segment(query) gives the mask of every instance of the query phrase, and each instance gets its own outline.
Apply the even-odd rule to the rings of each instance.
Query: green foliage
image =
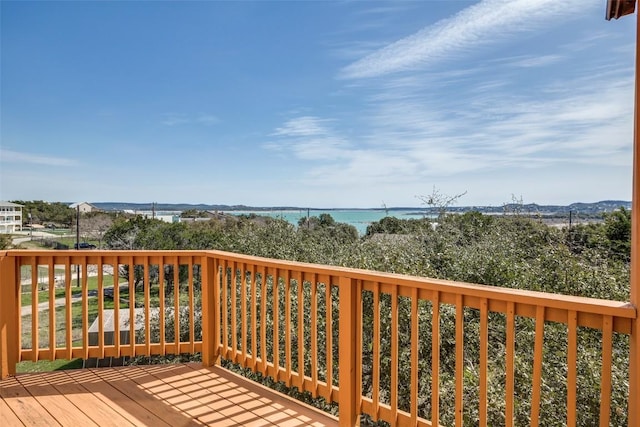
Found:
[[[629,298],[629,212],[622,210],[606,215],[603,223],[558,229],[518,215],[490,216],[471,211],[462,215],[441,215],[436,226],[427,220],[405,220],[386,218],[370,226],[367,235],[360,238],[347,226],[336,222],[329,216],[313,217],[296,227],[283,220],[259,217],[230,218],[191,224],[170,224],[140,218],[118,222],[105,234],[105,242],[113,248],[149,249],[217,249],[265,257],[353,267],[512,288],[624,301]],[[541,413],[543,426],[563,426],[566,408],[567,326],[547,321],[545,328]],[[581,426],[597,425],[602,332],[581,327],[578,334],[578,404]],[[504,425],[506,319],[502,313],[489,313],[489,425]],[[535,322],[528,318],[516,316],[516,379],[515,401],[516,425],[529,425]],[[455,348],[455,308],[443,303],[440,308],[440,374],[442,425],[454,424]],[[478,415],[478,378],[480,354],[480,316],[478,310],[467,308],[464,312],[465,334],[464,343],[465,425],[475,425]],[[433,306],[429,300],[419,303],[419,415],[429,418],[431,409],[431,366]],[[628,375],[628,336],[614,334],[613,388],[611,425],[626,425],[626,379]],[[407,410],[409,403],[410,366],[411,304],[407,297],[398,299],[399,333],[399,408]],[[372,385],[372,353],[373,325],[372,292],[363,292],[363,391],[370,396]],[[381,401],[389,404],[391,345],[387,331],[381,339]],[[273,283],[256,276],[258,287],[267,286],[267,336],[272,337]],[[390,294],[381,294],[380,299],[381,332],[391,329]],[[293,297],[292,331],[296,334],[297,300]],[[304,307],[304,329],[310,331],[308,308]],[[247,302],[248,310],[261,310],[260,293],[255,307]],[[292,364],[297,368],[297,345],[293,350]],[[309,285],[304,285],[304,301],[309,301]],[[317,368],[321,376],[327,369],[320,361]],[[281,285],[279,309],[285,307]],[[324,339],[321,327],[317,331],[320,344]],[[305,356],[307,374],[311,368],[309,358]],[[291,282],[293,296],[299,284]],[[321,290],[317,307],[324,304]],[[267,342],[267,351],[271,351],[274,343]],[[239,281],[235,285],[239,296],[241,285]],[[320,309],[318,325],[324,321]],[[307,333],[305,348],[310,345]],[[226,283],[230,291],[234,284]]]
[[[8,249],[10,248],[12,244],[12,240],[11,235],[7,234],[0,234],[0,250]]]
[[[366,236],[371,236],[377,234],[422,234],[430,232],[433,226],[431,222],[427,218],[421,219],[399,219],[395,217],[386,217],[369,225],[366,230]]]
[[[631,228],[631,212],[622,207],[620,209],[608,214],[605,214],[604,232],[609,242],[609,247],[612,256],[625,260],[630,260]]]
[[[29,219],[28,215],[30,212],[32,217],[31,219],[32,223],[36,224],[55,223],[69,227],[75,217],[75,211],[65,204],[58,202],[51,203],[39,200],[35,201],[13,201],[11,202],[23,205],[23,225],[29,225]]]
[[[202,210],[194,209],[189,209],[182,212],[181,215],[182,218],[207,218],[209,215],[206,211]]]

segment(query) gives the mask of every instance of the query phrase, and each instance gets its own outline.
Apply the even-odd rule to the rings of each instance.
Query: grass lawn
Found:
[[[98,276],[92,276],[87,278],[87,282],[88,290],[98,290]],[[27,306],[32,304],[32,296],[31,292],[25,292],[21,294],[21,306]],[[49,291],[38,291],[38,302],[40,303],[49,301]],[[103,287],[109,287],[113,286],[113,275],[103,275]],[[77,282],[74,277],[71,284],[71,290],[72,294],[81,294],[83,288],[76,286]],[[65,288],[56,288],[55,293],[55,297],[56,299],[65,297]]]
[[[72,304],[71,318],[72,340],[74,345],[81,345],[82,341],[82,302],[77,302]],[[38,339],[40,348],[48,348],[49,344],[49,310],[40,310],[38,313]],[[55,317],[56,345],[62,347],[66,345],[66,331],[65,306],[55,308]],[[22,316],[22,335],[21,340],[23,348],[31,348],[32,344],[32,317],[30,313],[29,315]],[[98,312],[98,298],[94,297],[88,298],[88,323],[91,324],[97,318]],[[159,307],[159,288],[157,285],[150,288],[150,307]],[[128,294],[128,289],[123,289],[120,293],[120,309],[129,309]],[[140,289],[135,293],[136,307],[144,307],[144,292]],[[174,306],[173,293],[168,293],[165,299],[165,306],[170,308]],[[180,296],[180,306],[188,306],[188,294],[182,290]],[[114,309],[114,304],[113,300],[107,298],[103,299],[104,309]]]
[[[39,362],[24,361],[17,364],[16,369],[17,373],[29,373],[46,372],[58,370],[73,369],[79,369],[83,367],[83,363],[82,359],[75,359],[69,360],[63,359],[59,359],[54,361],[37,361]]]
[[[66,235],[71,233],[71,230],[69,229],[65,229],[59,228],[61,229],[47,229],[47,233],[58,235],[63,236],[61,235]]]
[[[48,266],[38,266],[38,276],[39,282],[44,281],[48,281],[48,276],[49,270]],[[32,277],[31,271],[31,267],[22,265],[21,268],[21,280],[26,280]],[[60,275],[65,273],[64,267],[59,266],[54,269],[54,275]]]
[[[71,321],[72,339],[74,344],[81,345],[82,335],[82,302],[72,303]],[[38,314],[38,339],[40,348],[48,348],[49,344],[49,310],[41,310]],[[55,308],[56,345],[61,347],[66,345],[66,333],[65,306]],[[32,348],[32,315],[26,315],[22,317],[22,344],[23,348]],[[93,323],[98,313],[98,298],[90,298],[88,301],[88,324]],[[113,301],[106,299],[104,302],[104,309],[112,309],[114,305]]]

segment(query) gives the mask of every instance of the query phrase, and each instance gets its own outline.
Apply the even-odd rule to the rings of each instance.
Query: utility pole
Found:
[[[569,229],[571,229],[572,225],[572,210],[570,210],[569,213]]]

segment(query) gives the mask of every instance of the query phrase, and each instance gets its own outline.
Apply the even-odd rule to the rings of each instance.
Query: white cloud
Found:
[[[4,149],[0,149],[0,162],[5,163],[32,164],[36,164],[52,166],[72,166],[76,164],[76,160],[67,158],[37,154],[20,152]]]
[[[309,116],[304,116],[291,119],[278,128],[270,135],[279,138],[276,140],[266,144],[262,147],[275,151],[291,153],[299,159],[310,160],[332,160],[343,159],[351,157],[352,153],[345,139],[335,134],[333,130],[326,126],[332,120]]]
[[[284,123],[282,127],[277,128],[272,135],[277,136],[289,136],[293,137],[306,136],[312,136],[325,135],[329,133],[325,126],[328,121],[327,119],[322,119],[311,116],[304,116],[292,119],[291,119]]]
[[[494,174],[507,169],[534,170],[577,164],[591,165],[595,167],[628,167],[632,132],[633,80],[624,73],[612,74],[603,85],[601,75],[587,73],[586,77],[563,83],[562,91],[556,79],[539,85],[541,89],[530,94],[509,91],[491,79],[484,90],[476,91],[473,84],[468,92],[459,92],[456,97],[427,96],[420,91],[420,79],[407,79],[399,85],[392,81],[374,97],[370,108],[359,117],[364,130],[357,133],[340,131],[341,121],[306,116],[285,122],[272,136],[278,137],[271,147],[300,160],[313,161],[307,168],[305,184],[337,186],[350,183],[375,187],[395,183],[433,182],[438,179],[452,179],[470,173]],[[385,90],[393,93],[387,97]]]
[[[386,46],[343,68],[341,76],[345,78],[363,78],[374,77],[396,72],[414,69],[476,49],[480,46],[502,42],[516,33],[525,32],[562,19],[566,19],[578,11],[594,4],[580,0],[514,0],[510,1],[500,0],[484,0],[463,10],[451,18],[442,20],[411,35]]]
[[[166,113],[161,123],[167,126],[175,126],[189,124],[212,125],[219,123],[220,119],[216,116],[209,114],[205,114],[203,113],[194,115],[190,115],[182,113]]]
[[[557,62],[562,60],[564,58],[560,55],[542,55],[540,56],[534,56],[524,57],[516,60],[510,65],[517,67],[525,68],[538,67],[546,66]]]

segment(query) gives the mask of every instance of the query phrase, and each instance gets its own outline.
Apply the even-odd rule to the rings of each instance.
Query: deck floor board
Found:
[[[297,427],[312,425],[319,426],[337,426],[337,419],[219,367],[206,368],[199,364],[176,364],[87,369],[41,373],[23,374],[0,381],[0,426],[60,425],[65,426],[85,425],[188,426],[205,425],[228,426],[262,426],[283,425]]]

